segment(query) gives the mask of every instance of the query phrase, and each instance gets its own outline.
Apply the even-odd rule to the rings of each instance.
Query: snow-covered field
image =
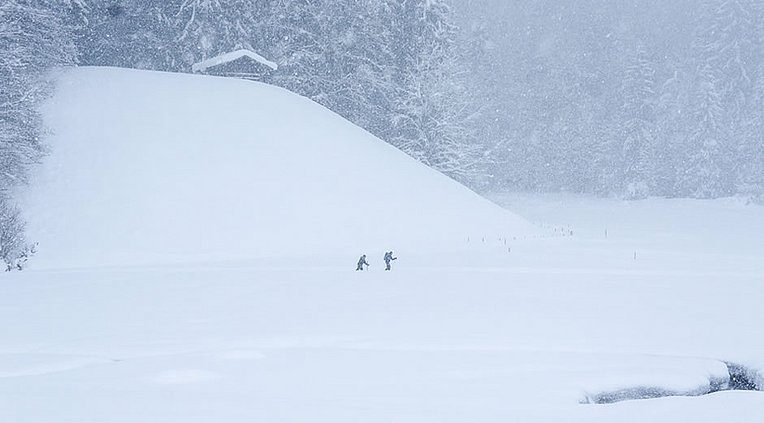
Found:
[[[31,233],[41,241],[40,254],[29,270],[3,275],[0,287],[0,422],[59,422],[672,422],[763,421],[764,392],[728,391],[693,397],[677,396],[600,405],[588,403],[608,395],[697,394],[725,386],[728,376],[726,361],[764,372],[764,209],[733,200],[624,202],[580,197],[496,194],[492,199],[533,223],[501,210],[413,162],[310,102],[269,87],[211,78],[83,68],[64,77],[62,87],[46,113],[54,131],[54,148],[27,200]],[[209,114],[219,119],[233,145],[205,143]],[[163,124],[178,115],[161,102],[177,103],[181,91],[186,123]],[[399,256],[391,273],[382,271],[381,256],[389,248]],[[359,252],[368,252],[372,265],[369,272],[353,272]],[[268,107],[247,97],[248,90],[267,92]],[[263,118],[237,114],[243,106],[261,110]],[[315,139],[321,147],[303,155],[300,145]],[[263,160],[250,159],[264,147],[274,153]],[[240,141],[253,131],[253,146]],[[160,127],[162,136],[146,141]],[[121,101],[123,117],[114,116]],[[277,120],[288,109],[292,117]],[[289,137],[276,136],[289,127]]]

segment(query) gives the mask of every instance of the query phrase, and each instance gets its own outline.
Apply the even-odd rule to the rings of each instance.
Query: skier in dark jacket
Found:
[[[384,256],[384,259],[386,266],[385,270],[387,271],[391,270],[391,261],[397,259],[397,257],[393,257],[393,251],[389,251],[391,252],[386,252]]]
[[[361,256],[357,264],[356,272],[357,271],[363,271],[364,269],[363,265],[369,266],[369,264],[366,260],[366,256],[365,254]]]

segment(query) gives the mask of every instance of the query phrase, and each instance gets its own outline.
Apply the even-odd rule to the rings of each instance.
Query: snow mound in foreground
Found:
[[[248,81],[191,75],[104,68],[78,68],[61,73],[57,93],[43,110],[52,134],[47,143],[52,147],[25,200],[30,240],[40,242],[40,260],[48,265],[130,264],[196,260],[368,253],[377,254],[389,249],[408,251],[460,251],[468,237],[516,236],[529,230],[526,222],[409,157],[318,104],[280,88]]]

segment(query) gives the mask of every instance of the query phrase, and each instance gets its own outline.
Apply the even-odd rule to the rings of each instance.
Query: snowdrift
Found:
[[[61,72],[56,95],[43,109],[51,134],[47,142],[51,150],[28,191],[24,205],[29,223],[29,238],[41,244],[37,262],[58,266],[152,263],[266,257],[378,254],[390,249],[398,251],[458,251],[469,237],[513,237],[528,231],[526,222],[413,159],[314,102],[277,87],[246,81],[203,76],[105,68],[80,68]]]

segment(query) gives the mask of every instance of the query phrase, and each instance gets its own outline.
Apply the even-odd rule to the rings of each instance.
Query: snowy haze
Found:
[[[152,0],[4,0],[0,2],[0,258],[8,265],[0,284],[0,423],[98,422],[121,423],[451,422],[590,423],[764,421],[764,33],[764,0],[655,1],[343,0],[330,1]],[[392,250],[397,258],[386,272],[383,259]],[[371,267],[354,271],[362,253]]]
[[[764,5],[760,0],[667,1],[597,0],[571,1],[523,1],[469,0],[455,2],[465,51],[477,80],[476,86],[486,105],[478,131],[496,142],[494,178],[497,189],[588,192],[634,198],[649,196],[688,197],[719,197],[738,193],[759,195],[764,171],[764,132],[761,127],[764,105]]]

